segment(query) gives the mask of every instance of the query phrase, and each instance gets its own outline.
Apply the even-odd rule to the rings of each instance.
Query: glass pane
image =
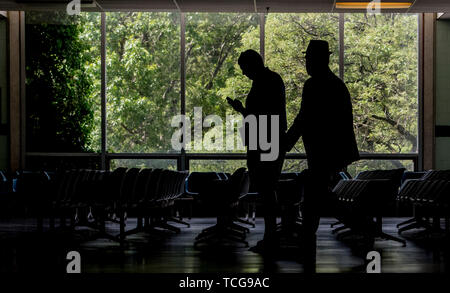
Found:
[[[239,168],[243,167],[247,167],[245,160],[190,160],[189,164],[190,172],[223,172],[232,173]]]
[[[225,136],[226,130],[226,115],[235,115],[238,120],[241,115],[233,111],[226,101],[227,96],[234,99],[240,99],[243,103],[251,85],[250,80],[243,76],[237,61],[240,53],[248,49],[253,49],[259,52],[260,45],[259,38],[259,16],[255,14],[233,13],[187,13],[186,18],[186,115],[190,117],[192,128],[198,123],[202,123],[201,119],[194,122],[194,108],[198,107],[202,109],[199,117],[204,118],[209,115],[217,115],[221,120],[223,135],[223,143],[214,148],[214,152],[238,152],[243,150],[236,147],[226,147],[226,140],[234,137]],[[204,139],[203,143],[197,144],[191,144],[190,152],[209,152],[212,148],[208,143],[209,139]],[[203,127],[202,138],[211,129]],[[192,135],[192,142],[195,136]]]
[[[298,159],[285,159],[282,171],[285,172],[300,172],[308,168],[306,160]]]
[[[177,170],[177,160],[169,159],[114,159],[110,161],[110,169],[113,170],[119,167],[134,168],[157,168],[173,170]]]
[[[79,16],[68,16],[65,11],[45,12],[26,12],[25,44],[26,63],[27,151],[60,152],[100,151],[100,97],[99,93],[100,77],[100,13],[83,13]]]
[[[266,63],[270,69],[280,74],[284,81],[286,90],[286,107],[288,127],[292,124],[299,111],[300,107],[303,86],[305,82],[309,77],[306,71],[304,53],[311,39],[322,39],[329,42],[330,49],[333,53],[330,59],[330,68],[335,74],[339,75],[339,27],[338,29],[339,18],[339,14],[307,13],[298,14],[287,13],[270,13],[267,17],[265,31],[265,41]],[[305,152],[301,138],[292,151],[295,152]]]
[[[408,171],[414,171],[414,162],[410,160],[361,160],[356,162],[348,167],[348,172],[354,177],[360,172],[364,171],[377,170],[377,169],[384,170],[404,168]]]
[[[108,101],[107,110],[107,148],[109,152],[168,152],[172,150],[171,139],[173,130],[170,125],[173,116],[180,113],[180,25],[178,13],[119,12],[121,13],[107,13],[107,97]]]
[[[418,22],[417,15],[403,14],[345,14],[345,81],[348,87],[352,98],[356,135],[360,151],[390,153],[402,153],[417,152],[418,100]]]

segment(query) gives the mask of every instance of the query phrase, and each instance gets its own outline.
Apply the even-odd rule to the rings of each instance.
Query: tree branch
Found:
[[[417,147],[417,140],[415,136],[408,131],[401,125],[396,121],[391,118],[389,113],[386,110],[385,113],[386,117],[381,117],[376,115],[372,115],[372,118],[385,122],[392,126],[412,144],[412,151],[415,151]]]

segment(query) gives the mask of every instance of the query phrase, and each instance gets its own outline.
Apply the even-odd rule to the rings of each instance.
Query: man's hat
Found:
[[[329,55],[333,53],[330,51],[329,50],[329,45],[327,41],[321,40],[311,40],[308,46],[306,51],[305,51],[302,53],[317,55],[321,56],[324,55]]]

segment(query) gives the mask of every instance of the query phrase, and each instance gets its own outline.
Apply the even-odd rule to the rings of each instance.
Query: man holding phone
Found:
[[[262,200],[265,225],[264,239],[255,246],[250,249],[258,253],[270,253],[279,246],[278,240],[276,236],[276,208],[277,204],[276,187],[282,168],[285,156],[284,138],[287,127],[286,116],[285,88],[284,83],[280,75],[264,66],[262,57],[255,50],[248,50],[240,54],[238,61],[243,74],[252,80],[252,86],[245,102],[245,106],[238,100],[234,100],[228,97],[227,98],[228,103],[238,112],[244,116],[244,121],[250,115],[255,115],[258,126],[250,129],[244,123],[245,139],[244,143],[247,148],[247,164],[251,185],[258,193]],[[278,139],[278,155],[275,160],[262,160],[260,155],[270,151],[262,148],[260,144],[257,144],[256,148],[249,147],[249,143],[248,139],[254,137],[258,138],[261,134],[260,129],[261,115],[265,115],[269,118],[265,121],[274,123],[270,117],[277,117],[278,121],[278,126],[276,129],[279,135],[275,135],[270,131],[273,129],[270,124],[266,129],[268,130],[267,137],[272,140]]]

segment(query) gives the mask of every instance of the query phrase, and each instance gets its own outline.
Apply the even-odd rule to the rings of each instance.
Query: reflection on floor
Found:
[[[99,239],[91,241],[84,241],[91,231],[81,229],[77,235],[62,233],[47,233],[39,234],[35,232],[34,220],[0,220],[0,272],[24,272],[39,271],[64,272],[67,264],[66,256],[69,251],[76,250],[81,254],[82,272],[128,272],[151,273],[191,273],[204,272],[251,273],[267,272],[288,273],[302,273],[304,268],[301,259],[289,253],[275,258],[265,258],[242,247],[215,248],[196,250],[193,245],[195,236],[204,228],[215,223],[215,218],[198,218],[190,220],[191,228],[181,227],[181,233],[166,232],[159,235],[137,234],[127,238],[127,244],[122,247],[118,244],[109,240]],[[382,256],[381,271],[385,273],[420,273],[449,272],[448,250],[443,249],[444,240],[433,240],[428,236],[422,236],[418,230],[401,235],[407,240],[407,247],[393,241],[377,240],[374,247]],[[357,252],[352,241],[339,241],[331,232],[330,224],[335,220],[331,218],[323,218],[318,233],[316,264],[316,273],[338,273],[365,272],[365,255]],[[251,228],[247,238],[251,246],[261,239],[263,232],[263,220],[258,218],[255,228]],[[384,218],[384,230],[394,235],[397,233],[396,224],[404,220],[403,218]],[[127,230],[135,227],[136,219],[128,219]],[[118,233],[118,226],[110,225],[107,230]]]

